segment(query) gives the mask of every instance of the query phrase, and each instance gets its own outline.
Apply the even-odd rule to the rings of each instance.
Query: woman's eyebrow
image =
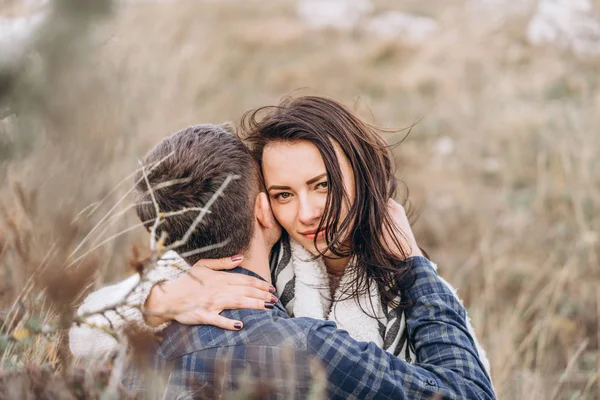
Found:
[[[291,187],[288,186],[272,185],[268,187],[267,191],[276,190],[291,190]]]
[[[327,173],[323,173],[310,179],[306,181],[306,185],[310,185],[314,183],[327,176]],[[276,185],[272,185],[267,188],[267,191],[276,190],[291,190],[291,187],[287,186]]]
[[[306,181],[306,185],[310,185],[318,181],[324,177],[327,176],[327,173],[323,173],[315,177],[310,179],[311,180]]]

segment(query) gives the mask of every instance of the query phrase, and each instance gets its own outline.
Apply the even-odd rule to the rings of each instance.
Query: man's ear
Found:
[[[257,196],[256,200],[255,209],[255,215],[258,221],[264,228],[268,229],[275,228],[276,222],[271,210],[268,198],[265,192],[260,192]]]

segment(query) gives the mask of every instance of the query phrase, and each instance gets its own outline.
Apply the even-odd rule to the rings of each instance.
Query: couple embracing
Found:
[[[402,206],[393,201],[396,188],[391,153],[376,129],[338,102],[318,96],[303,96],[245,114],[238,135],[221,125],[196,125],[171,135],[154,147],[143,160],[148,174],[136,176],[136,207],[139,218],[150,228],[156,217],[152,196],[163,213],[203,207],[228,177],[234,177],[186,242],[175,251],[169,251],[149,274],[149,280],[138,286],[127,298],[128,306],[90,318],[91,324],[121,329],[130,322],[157,333],[161,337],[153,354],[154,369],[171,371],[164,398],[216,398],[239,389],[245,377],[261,384],[261,398],[307,398],[318,381],[316,369],[325,377],[327,398],[344,399],[495,399],[487,358],[476,338],[467,315],[453,288],[436,274],[436,266],[425,257],[416,242]],[[115,352],[118,342],[104,331],[76,325],[70,331],[70,348],[76,356],[103,357]],[[181,239],[199,214],[188,210],[164,219],[155,234],[165,233],[167,245]],[[124,288],[135,286],[137,275],[91,294],[77,312],[85,314],[102,309]]]

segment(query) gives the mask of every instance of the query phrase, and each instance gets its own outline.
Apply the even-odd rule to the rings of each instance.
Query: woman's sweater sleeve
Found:
[[[86,358],[108,358],[119,349],[119,341],[111,333],[120,337],[125,326],[133,323],[144,330],[155,331],[160,331],[166,327],[168,323],[155,327],[148,326],[144,319],[143,308],[147,298],[153,286],[161,282],[175,280],[191,267],[172,250],[165,254],[154,268],[149,271],[143,283],[137,273],[115,284],[103,287],[87,296],[83,303],[78,309],[76,314],[78,318],[83,319],[82,323],[74,324],[69,331],[69,347],[74,356]]]

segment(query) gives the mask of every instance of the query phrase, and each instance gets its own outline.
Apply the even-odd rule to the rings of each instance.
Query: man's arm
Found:
[[[464,307],[439,277],[428,260],[422,257],[412,257],[410,261],[417,279],[408,294],[413,304],[407,311],[407,325],[410,340],[414,345],[418,363],[411,364],[394,356],[371,343],[354,341],[345,331],[337,330],[333,323],[315,323],[310,333],[308,341],[309,351],[317,356],[328,374],[330,398],[345,399],[349,397],[385,399],[495,399],[493,387],[478,354],[473,337],[469,334]]]

